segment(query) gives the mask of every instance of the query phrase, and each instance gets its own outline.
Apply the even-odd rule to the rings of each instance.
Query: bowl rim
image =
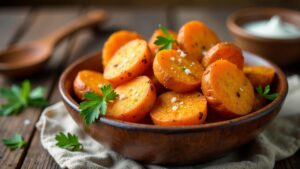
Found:
[[[252,7],[248,8],[240,9],[230,14],[226,21],[227,28],[228,28],[231,33],[247,39],[249,39],[264,42],[279,42],[283,43],[288,42],[295,42],[299,43],[300,41],[300,37],[293,38],[287,39],[289,38],[274,38],[264,37],[252,34],[248,32],[244,29],[238,24],[236,22],[238,19],[243,18],[246,16],[253,15],[251,14],[256,15],[257,12],[266,14],[271,13],[276,13],[280,15],[282,13],[289,13],[290,15],[294,15],[300,17],[300,12],[293,10],[284,8],[274,7]],[[252,12],[250,12],[248,11],[252,11]],[[257,11],[255,12],[253,12],[253,11]]]
[[[149,132],[155,132],[167,134],[175,133],[192,132],[205,131],[210,130],[216,128],[222,129],[239,125],[250,122],[268,115],[274,111],[281,106],[287,94],[288,88],[287,84],[287,80],[284,74],[280,68],[276,65],[270,61],[264,58],[258,56],[254,54],[250,57],[255,57],[264,61],[271,65],[275,70],[278,76],[278,81],[282,84],[279,91],[279,96],[274,100],[270,103],[264,107],[260,109],[243,116],[228,120],[220,121],[219,122],[207,123],[199,125],[181,126],[162,126],[146,124],[128,122],[102,117],[94,125],[101,125],[102,123],[116,128],[120,128],[128,130],[135,130]],[[79,64],[84,61],[97,55],[101,56],[101,52],[94,52],[83,57],[74,62],[64,70],[59,80],[59,91],[64,103],[69,106],[79,114],[80,110],[79,109],[79,105],[66,90],[66,88],[64,87],[67,75]]]

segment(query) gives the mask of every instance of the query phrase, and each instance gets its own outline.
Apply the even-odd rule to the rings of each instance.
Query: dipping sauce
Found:
[[[297,26],[287,22],[282,21],[282,20],[278,15],[274,15],[270,20],[260,20],[244,24],[243,27],[246,31],[254,35],[263,37],[281,39],[289,39],[296,38],[300,37],[300,30]]]

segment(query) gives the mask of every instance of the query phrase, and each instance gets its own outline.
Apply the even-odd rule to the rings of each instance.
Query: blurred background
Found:
[[[176,6],[180,5],[187,6],[211,6],[213,7],[218,6],[227,7],[238,6],[242,7],[257,6],[271,6],[269,5],[275,6],[286,7],[298,9],[300,8],[300,0],[220,0],[163,0],[2,0],[0,3],[3,6],[19,6],[28,5],[32,6],[53,5],[106,5],[129,6],[155,6],[159,7],[164,6]]]
[[[67,13],[67,9],[74,8],[86,9],[95,8],[102,8],[106,9],[113,8],[118,8],[121,10],[112,10],[111,15],[118,15],[118,13],[122,13],[122,10],[133,9],[132,13],[139,10],[138,14],[143,13],[144,9],[158,10],[158,13],[163,12],[167,13],[167,17],[172,15],[172,19],[167,18],[168,26],[175,30],[181,25],[176,25],[174,19],[175,19],[177,23],[183,23],[188,20],[193,19],[199,19],[204,21],[218,33],[222,40],[232,40],[230,35],[225,26],[226,18],[233,12],[241,8],[256,7],[277,7],[300,10],[300,0],[2,0],[0,3],[0,13],[9,13],[11,9],[22,8],[28,10],[31,15],[35,15],[34,11],[41,8],[56,9],[60,12],[65,8]],[[146,36],[150,36],[152,32],[146,32]],[[148,15],[149,13],[145,11],[144,15]]]

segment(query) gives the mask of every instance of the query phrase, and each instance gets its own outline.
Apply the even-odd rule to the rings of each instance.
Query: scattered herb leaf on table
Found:
[[[47,99],[46,101],[43,96],[44,94],[44,88],[40,87],[35,88],[31,92],[31,86],[30,81],[26,80],[22,82],[21,86],[13,85],[9,88],[0,88],[0,97],[1,97],[7,100],[4,104],[0,105],[0,116],[6,116],[20,113],[25,107],[29,106],[40,107],[44,107],[48,105]]]
[[[5,145],[11,150],[15,150],[15,149],[24,147],[26,144],[23,138],[20,134],[16,134],[10,137],[6,138],[5,138],[2,140],[4,144]]]

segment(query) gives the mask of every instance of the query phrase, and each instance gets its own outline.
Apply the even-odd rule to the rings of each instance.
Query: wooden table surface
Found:
[[[102,27],[101,31],[95,32],[89,30],[85,30],[63,41],[57,48],[50,61],[43,71],[33,77],[28,77],[34,86],[40,85],[45,87],[46,91],[46,95],[51,104],[61,101],[57,87],[58,79],[63,69],[75,60],[84,55],[94,51],[100,50],[108,36],[112,32],[119,29],[129,29],[134,30],[142,34],[145,38],[149,38],[156,26],[160,23],[172,29],[177,30],[185,22],[192,19],[199,19],[205,22],[216,31],[222,40],[230,41],[231,37],[225,26],[225,21],[227,17],[235,8],[225,8],[193,7],[171,8],[138,8],[103,7],[109,11],[110,17],[109,21]],[[12,8],[0,8],[0,47],[2,49],[14,44],[21,43],[35,39],[47,34],[69,21],[96,7],[47,7],[39,8],[16,7]],[[0,144],[0,168],[6,169],[15,168],[39,168],[59,168],[51,156],[43,148],[40,142],[40,132],[35,129],[35,125],[43,109],[33,108],[28,108],[20,114],[16,116],[0,117],[0,140],[5,137],[10,136],[16,133],[20,133],[28,144],[25,148],[13,151],[9,151],[3,144]],[[295,155],[287,159],[277,162],[275,168],[280,169],[293,169],[300,168],[300,150]],[[20,80],[9,80],[0,75],[0,87],[9,86],[14,83],[20,83]],[[300,73],[299,67],[295,66],[285,70],[289,73]],[[29,125],[24,124],[24,120],[31,120]]]

